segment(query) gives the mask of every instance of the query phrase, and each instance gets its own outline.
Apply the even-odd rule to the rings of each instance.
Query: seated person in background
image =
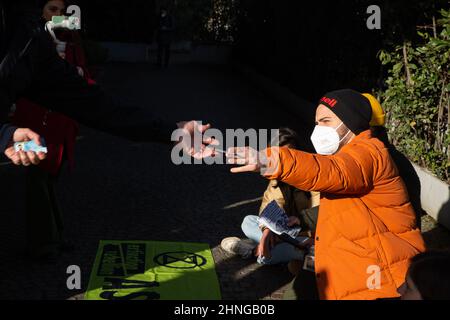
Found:
[[[263,264],[271,265],[283,263],[287,263],[293,260],[303,260],[304,252],[288,243],[280,241],[277,235],[268,229],[260,226],[259,221],[259,216],[250,215],[244,218],[242,225],[242,230],[248,239],[242,240],[235,237],[227,238],[222,241],[221,246],[225,251],[242,256],[244,258],[250,258],[254,256],[258,257],[258,263]],[[304,192],[280,181],[271,180],[265,192],[259,212],[260,216],[269,203],[275,200],[279,207],[283,209],[289,217],[290,226],[300,225],[302,229],[300,240],[305,241],[310,237],[314,227],[314,223],[309,223],[316,220],[317,213],[304,210],[319,206],[320,194],[315,192]],[[282,146],[297,149],[299,145],[298,136],[294,131],[288,128],[281,128],[279,131],[279,145]]]
[[[450,300],[450,251],[435,251],[429,251],[418,255],[412,258],[410,267],[407,273],[405,282],[398,290],[402,300]]]

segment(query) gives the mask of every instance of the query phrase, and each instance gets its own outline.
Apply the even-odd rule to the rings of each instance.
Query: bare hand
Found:
[[[208,145],[216,145],[219,143],[215,139],[208,137],[204,136],[204,134],[207,130],[211,128],[211,124],[202,125],[196,121],[190,121],[188,122],[181,122],[177,123],[178,128],[182,129],[185,133],[185,137],[181,138],[182,139],[178,142],[183,144],[183,149],[192,157],[196,159],[203,159],[209,157],[214,156],[215,153],[213,148],[207,148]],[[195,143],[195,136],[203,137],[201,143]]]
[[[279,163],[279,148],[275,148],[273,147],[262,151],[258,151],[250,147],[239,147],[235,148],[229,148],[227,152],[228,164],[234,164],[242,166],[240,167],[232,168],[231,171],[233,173],[254,172],[258,172],[264,176],[269,176],[273,175],[276,171],[278,167]]]
[[[78,66],[77,65],[77,70],[79,75],[82,77],[84,77],[84,72],[83,68],[82,68]]]
[[[271,251],[276,244],[280,242],[277,236],[268,229],[263,230],[263,235],[257,248],[256,249],[255,255],[256,257],[260,257],[271,258]]]
[[[241,165],[241,167],[232,168],[231,171],[232,173],[255,172],[259,172],[262,166],[260,159],[261,156],[259,152],[249,147],[238,147],[234,148],[229,148],[226,155],[228,159],[228,163],[231,164]]]
[[[28,166],[32,164],[35,165],[39,164],[42,159],[43,161],[46,157],[46,153],[24,152],[22,151],[16,152],[13,145],[16,142],[28,141],[33,140],[39,145],[41,145],[40,136],[34,132],[29,129],[17,129],[14,133],[12,141],[9,146],[4,152],[7,157],[16,165],[21,165]]]

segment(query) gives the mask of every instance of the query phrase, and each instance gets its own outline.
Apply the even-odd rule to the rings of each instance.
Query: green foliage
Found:
[[[190,39],[194,41],[220,43],[233,43],[237,29],[237,23],[238,9],[239,5],[238,0],[198,0],[194,1],[184,0],[178,0],[174,8],[178,29],[178,37],[181,39]]]
[[[237,29],[237,21],[239,10],[240,0],[131,0],[127,1],[119,0],[73,0],[73,3],[79,5],[82,9],[83,28],[89,38],[102,41],[139,42],[151,43],[154,39],[157,26],[160,7],[165,5],[174,16],[176,23],[175,40],[192,40],[198,42],[232,43],[236,37]]]
[[[343,88],[352,88],[361,92],[367,92],[379,86],[384,76],[384,71],[377,58],[380,48],[389,48],[395,44],[402,43],[406,39],[414,43],[421,40],[414,27],[429,21],[439,8],[448,7],[448,0],[336,0],[295,1],[283,0],[239,0],[240,4],[238,23],[239,31],[234,49],[234,57],[292,90],[296,94],[310,101],[316,101],[326,92]],[[381,8],[381,30],[368,30],[367,25],[367,7],[376,4]]]
[[[378,56],[382,63],[390,68],[386,82],[388,87],[381,95],[387,114],[387,125],[392,142],[406,155],[413,161],[425,167],[442,179],[450,182],[450,77],[449,73],[450,51],[450,11],[441,10],[442,17],[430,26],[418,28],[418,34],[422,39],[422,43],[415,45],[407,42],[391,51],[381,51]]]

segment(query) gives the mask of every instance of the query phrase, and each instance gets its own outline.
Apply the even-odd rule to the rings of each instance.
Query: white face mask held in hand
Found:
[[[343,124],[343,122],[336,128],[324,126],[316,126],[312,135],[311,140],[314,146],[317,153],[321,155],[331,155],[335,154],[338,150],[341,142],[351,133],[350,128],[347,133],[341,140],[337,131]]]

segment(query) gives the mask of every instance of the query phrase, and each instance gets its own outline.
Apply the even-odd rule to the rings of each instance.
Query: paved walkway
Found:
[[[58,194],[65,217],[67,238],[76,244],[76,250],[62,256],[60,260],[53,264],[31,263],[23,254],[25,231],[23,193],[25,168],[0,165],[3,222],[0,228],[1,239],[0,250],[0,299],[66,299],[85,291],[99,239],[189,241],[209,243],[213,251],[224,299],[280,299],[285,285],[292,279],[285,266],[261,267],[250,261],[244,261],[226,254],[219,247],[221,239],[228,236],[243,236],[239,226],[246,215],[258,213],[259,201],[267,182],[255,174],[231,175],[228,166],[174,166],[170,160],[170,146],[149,143],[136,144],[82,127],[82,138],[77,145],[77,161],[74,173],[65,172],[60,179]],[[149,65],[135,64],[113,64],[106,67],[102,80],[107,89],[129,102],[152,110],[169,121],[202,119],[222,130],[226,128],[275,128],[289,126],[307,135],[305,128],[297,128],[295,117],[280,108],[226,66],[180,64],[165,70],[156,70]],[[82,291],[69,291],[66,287],[66,268],[70,265],[79,265],[82,270]],[[437,238],[430,233],[431,240]]]

